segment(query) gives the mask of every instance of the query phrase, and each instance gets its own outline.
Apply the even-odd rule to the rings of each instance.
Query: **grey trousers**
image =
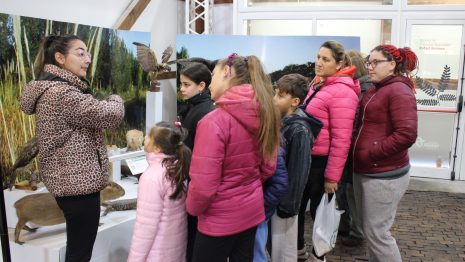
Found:
[[[392,236],[390,230],[394,221],[398,205],[408,186],[410,178],[408,174],[396,179],[380,179],[372,178],[360,175],[354,173],[353,180],[356,208],[362,223],[363,230],[367,241],[369,260],[371,262],[401,262],[402,260],[396,241]]]

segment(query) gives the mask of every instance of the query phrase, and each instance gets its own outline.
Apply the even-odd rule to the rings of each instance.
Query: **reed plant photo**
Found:
[[[34,62],[41,39],[47,35],[76,34],[85,42],[92,57],[92,62],[87,73],[87,80],[92,94],[97,98],[102,99],[111,94],[119,94],[125,102],[125,120],[121,127],[115,130],[105,130],[107,144],[125,148],[125,135],[128,130],[133,129],[145,130],[145,93],[149,86],[149,77],[142,69],[136,59],[136,52],[132,42],[150,44],[150,33],[125,31],[42,19],[4,14],[0,14],[0,174],[5,189],[7,178],[22,146],[35,135],[35,121],[34,116],[28,116],[20,110],[19,100],[26,83],[38,77],[34,73]],[[29,168],[31,172],[37,170],[37,159]],[[25,179],[20,175],[17,180]]]

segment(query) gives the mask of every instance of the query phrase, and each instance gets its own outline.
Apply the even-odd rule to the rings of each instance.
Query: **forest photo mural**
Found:
[[[19,102],[22,91],[28,81],[35,79],[34,70],[34,62],[41,39],[46,36],[51,35],[76,34],[83,40],[92,56],[92,62],[87,73],[87,80],[92,94],[98,99],[102,99],[112,93],[120,95],[125,102],[125,120],[118,130],[106,130],[106,144],[121,147],[125,147],[126,142],[125,137],[126,131],[133,129],[145,130],[145,93],[149,85],[149,79],[147,73],[143,71],[136,59],[136,49],[132,42],[138,42],[149,46],[150,40],[150,33],[125,31],[77,24],[4,14],[0,14],[0,157],[0,173],[4,188],[6,183],[5,177],[9,174],[13,165],[18,157],[19,149],[35,135],[35,121],[34,116],[29,116],[21,112]],[[38,168],[36,160],[30,167],[31,171]]]

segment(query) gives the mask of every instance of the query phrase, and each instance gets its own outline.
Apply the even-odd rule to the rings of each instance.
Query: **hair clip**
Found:
[[[228,56],[227,64],[230,68],[232,65],[232,61],[235,56],[237,56],[237,53],[232,53],[232,54]]]
[[[181,127],[181,122],[180,121],[176,121],[174,122],[176,126]]]

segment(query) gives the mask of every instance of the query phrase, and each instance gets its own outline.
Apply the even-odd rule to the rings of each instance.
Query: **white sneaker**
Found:
[[[305,261],[308,262],[326,262],[326,258],[324,256],[323,260],[318,259],[315,255],[312,254],[314,253],[310,253],[309,258]]]
[[[309,257],[309,253],[307,252],[307,248],[305,245],[304,248],[300,249],[298,249],[298,259],[303,260],[308,259]]]

